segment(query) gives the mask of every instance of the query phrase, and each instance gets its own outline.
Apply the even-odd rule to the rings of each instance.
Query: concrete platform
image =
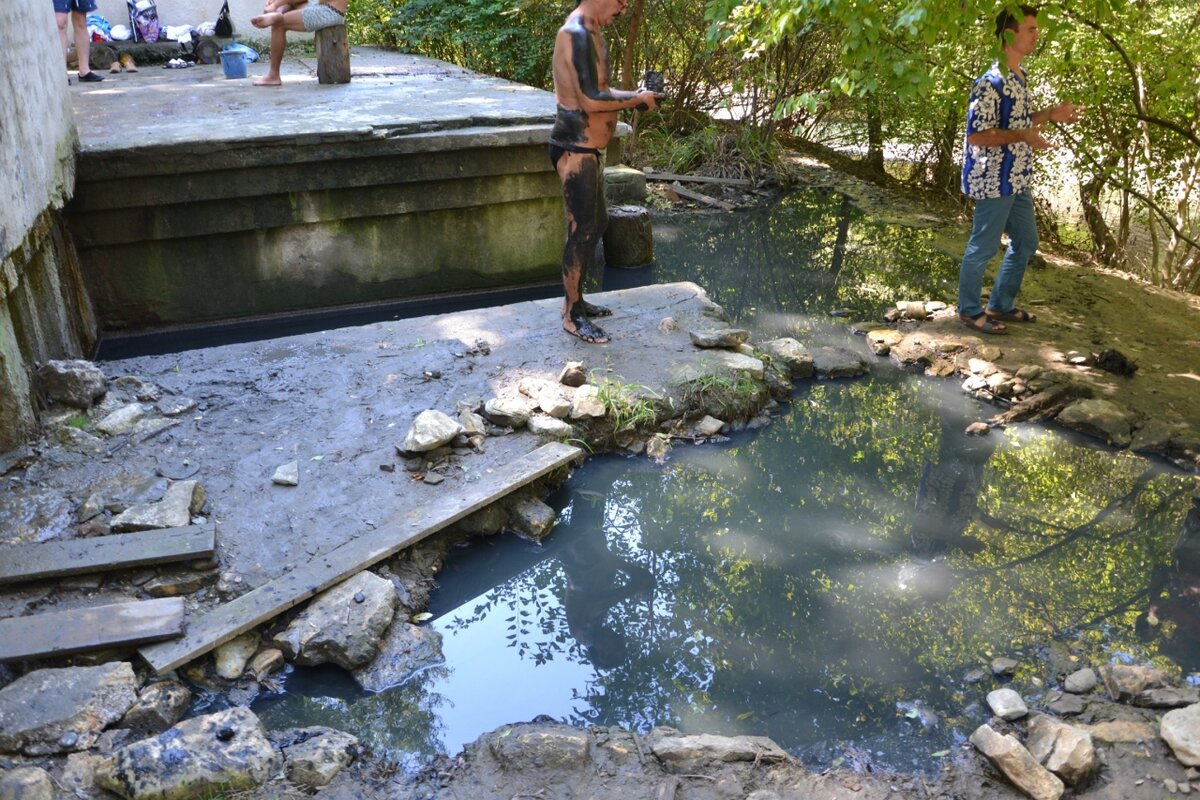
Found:
[[[217,525],[217,574],[237,575],[240,586],[250,590],[307,565],[420,509],[438,505],[505,465],[536,450],[543,441],[526,429],[486,439],[482,453],[462,454],[439,485],[426,484],[405,470],[397,451],[416,415],[427,408],[454,414],[456,404],[469,398],[517,397],[524,378],[555,380],[568,360],[584,361],[593,383],[613,382],[638,394],[664,396],[679,381],[729,370],[730,352],[693,347],[687,331],[720,327],[703,289],[686,282],[593,295],[616,312],[603,323],[614,338],[609,345],[587,345],[561,331],[558,298],[102,364],[110,380],[131,374],[158,387],[168,402],[190,397],[199,405],[176,418],[178,423],[148,438],[129,435],[103,439],[98,448],[57,424],[37,446],[38,458],[0,483],[0,517],[10,521],[0,533],[0,545],[78,538],[76,512],[85,499],[131,498],[158,480],[198,480],[210,503],[206,520]],[[82,582],[57,588],[43,584],[0,590],[0,618],[130,599],[143,591],[124,578],[98,585]],[[188,596],[188,615],[212,609],[220,600],[209,587]],[[279,466],[295,461],[299,467],[299,486],[274,485],[271,478]],[[130,394],[113,386],[110,407],[129,400]],[[658,326],[668,315],[677,326]]]
[[[555,109],[552,94],[421,57],[354,48],[351,84],[319,85],[313,59],[285,58],[282,87],[252,87],[251,80],[267,71],[264,63],[251,64],[248,79],[226,79],[219,65],[174,69],[148,67],[70,88],[80,140],[76,197],[67,211],[86,283],[103,330],[132,330],[548,281],[557,277],[563,227],[560,188],[544,151]]]

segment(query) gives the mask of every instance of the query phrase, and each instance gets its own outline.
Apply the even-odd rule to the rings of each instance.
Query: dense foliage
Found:
[[[991,23],[998,6],[943,0],[710,0],[703,5],[685,0],[633,0],[626,15],[608,30],[617,84],[631,86],[648,66],[665,72],[670,99],[661,113],[641,122],[634,155],[665,159],[672,169],[698,169],[707,164],[720,175],[737,171],[727,165],[738,160],[761,166],[773,163],[772,142],[806,141],[849,149],[873,169],[956,197],[965,102],[970,82],[999,54]],[[1183,1],[1068,0],[1043,6],[1038,18],[1043,32],[1040,50],[1026,63],[1040,102],[1069,100],[1089,106],[1082,124],[1049,132],[1062,149],[1042,159],[1043,185],[1058,190],[1041,198],[1050,234],[1091,251],[1105,263],[1135,271],[1155,284],[1196,292],[1200,285],[1200,10]],[[571,4],[541,0],[363,0],[350,6],[354,38],[453,61],[469,68],[548,88],[553,35]]]

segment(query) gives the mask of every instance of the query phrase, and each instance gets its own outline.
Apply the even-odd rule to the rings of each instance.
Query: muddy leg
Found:
[[[560,157],[556,166],[562,185],[567,224],[567,235],[563,254],[562,271],[564,287],[564,302],[562,310],[563,330],[589,343],[605,343],[611,340],[608,334],[589,320],[589,308],[593,310],[595,316],[603,316],[607,309],[587,303],[582,296],[582,284],[585,267],[599,239],[600,230],[597,203],[597,182],[600,178],[599,158],[593,154],[567,152]]]

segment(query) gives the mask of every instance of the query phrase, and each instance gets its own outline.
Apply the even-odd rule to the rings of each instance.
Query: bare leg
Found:
[[[87,30],[86,15],[79,12],[73,12],[71,16],[78,66],[78,74],[82,76],[90,73],[90,37]]]
[[[302,13],[289,5],[268,3],[264,14],[252,18],[250,23],[260,28],[271,27],[270,57],[268,73],[252,82],[253,86],[282,86],[280,71],[286,45],[286,30],[304,31]]]
[[[586,301],[582,298],[582,282],[585,268],[594,250],[600,234],[600,213],[597,186],[600,179],[599,158],[593,154],[564,152],[555,166],[562,182],[564,203],[567,223],[567,235],[563,254],[562,271],[565,297],[562,312],[563,330],[587,343],[606,343],[611,340],[608,334],[589,320]],[[592,305],[595,310],[602,312],[606,310]]]
[[[68,22],[68,14],[55,12],[55,17],[59,35],[62,50],[65,60],[67,56],[67,42],[66,29]]]

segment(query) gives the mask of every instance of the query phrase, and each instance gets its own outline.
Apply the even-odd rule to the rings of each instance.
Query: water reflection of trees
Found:
[[[876,316],[898,298],[949,298],[953,294],[958,265],[933,248],[931,232],[872,222],[841,194],[806,191],[788,194],[768,208],[744,213],[681,220],[678,225],[670,218],[658,223],[660,232],[669,227],[670,235],[660,235],[655,273],[656,281],[691,280],[705,287],[711,297],[746,325],[754,318],[754,309],[769,309],[785,320],[778,333],[804,333],[806,324],[797,317],[807,314],[823,315],[833,308],[849,309],[866,317]]]
[[[797,398],[794,413],[750,439],[727,447],[677,451],[664,471],[640,461],[595,462],[577,479],[606,493],[606,535],[612,551],[651,568],[659,582],[652,601],[620,604],[611,612],[629,640],[627,661],[606,670],[586,690],[577,722],[637,725],[673,723],[693,728],[764,733],[799,747],[822,737],[868,737],[896,725],[895,702],[915,698],[950,712],[978,698],[960,679],[965,671],[1015,647],[1029,650],[1053,637],[1090,642],[1097,657],[1114,650],[1155,655],[1155,646],[1138,642],[1133,622],[1146,605],[1149,576],[1154,567],[1168,562],[1188,505],[1183,479],[1136,457],[1073,445],[1055,434],[981,442],[962,435],[963,421],[928,399],[928,386],[885,380],[819,385]],[[548,628],[527,624],[515,632],[514,646],[578,658],[559,612]],[[496,601],[520,609],[535,592],[562,588],[561,570],[536,570],[498,593]]]

